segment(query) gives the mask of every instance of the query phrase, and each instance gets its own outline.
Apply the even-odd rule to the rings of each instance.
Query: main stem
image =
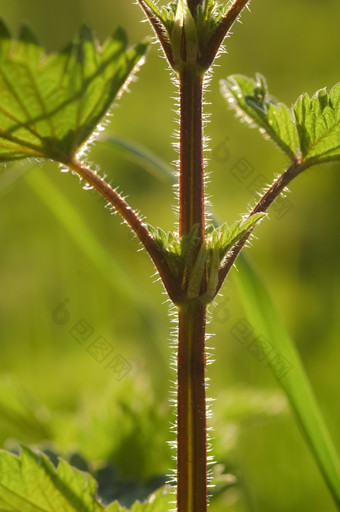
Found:
[[[204,211],[204,185],[203,162],[202,98],[203,78],[193,69],[189,68],[185,68],[180,75],[180,165],[179,188],[179,232],[180,236],[188,234],[196,223],[198,226],[198,235],[203,241],[205,228]]]
[[[206,422],[205,373],[205,334],[206,306],[198,301],[184,306],[179,309],[178,364],[178,408],[177,427],[178,431],[177,448],[177,512],[207,512],[207,477]]]
[[[206,423],[205,370],[205,343],[206,305],[198,298],[187,302],[178,307],[178,355],[177,376],[178,380],[177,405],[177,512],[207,512],[207,456]],[[192,69],[186,69],[180,73],[180,166],[179,189],[180,208],[179,215],[179,229],[181,237],[191,231],[194,225],[198,225],[198,235],[202,243],[204,239],[205,228],[204,205],[203,145],[202,122],[202,76]]]

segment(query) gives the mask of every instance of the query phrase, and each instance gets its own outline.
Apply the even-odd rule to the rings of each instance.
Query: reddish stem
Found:
[[[295,160],[290,167],[281,175],[275,180],[271,186],[258,202],[250,213],[248,217],[261,212],[266,212],[267,210],[274,201],[295,177],[303,171],[306,167],[306,165]],[[252,228],[236,245],[230,255],[225,262],[219,273],[219,284],[215,294],[217,294],[236,259],[239,254],[252,233]]]
[[[205,340],[206,306],[198,299],[179,306],[178,347],[178,377],[177,454],[177,512],[207,512],[207,459],[206,434],[205,364]],[[202,76],[189,67],[185,67],[180,74],[180,157],[179,200],[180,205],[179,226],[180,236],[186,235],[198,224],[198,235],[203,244],[205,228],[204,181],[203,158],[202,110]]]
[[[182,298],[182,294],[180,286],[176,281],[160,248],[156,241],[153,239],[146,226],[123,198],[106,182],[99,176],[78,161],[73,161],[67,165],[102,195],[115,209],[119,213],[134,232],[149,254],[159,273],[170,298],[175,302],[179,302]]]
[[[202,76],[190,68],[186,68],[181,72],[180,79],[180,166],[179,189],[179,226],[180,236],[188,234],[196,223],[199,227],[198,235],[202,240],[204,239],[205,223],[203,152],[202,113],[202,94],[203,80]]]
[[[207,512],[207,458],[206,435],[206,409],[205,386],[205,340],[206,306],[198,301],[179,308],[178,363],[178,410],[177,427],[178,431],[177,462],[177,512]]]
[[[212,36],[207,45],[206,51],[202,52],[202,56],[200,60],[200,65],[201,63],[203,69],[208,69],[211,65],[222,43],[230,29],[238,17],[241,12],[246,6],[249,2],[249,0],[236,0],[222,19],[219,22]]]

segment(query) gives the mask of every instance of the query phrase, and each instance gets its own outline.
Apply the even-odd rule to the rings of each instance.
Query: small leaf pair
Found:
[[[218,277],[222,262],[227,255],[243,237],[248,236],[254,227],[265,217],[265,213],[257,213],[244,220],[238,221],[229,227],[226,223],[216,229],[212,226],[208,227],[205,242],[199,247],[198,228],[196,224],[189,234],[179,238],[177,234],[172,232],[166,233],[162,229],[148,226],[149,231],[159,246],[175,278],[181,282],[183,291],[186,298],[191,299],[201,297],[204,302],[210,303],[215,297],[219,281]]]
[[[282,103],[276,101],[269,93],[265,79],[258,73],[254,80],[241,75],[233,75],[221,82],[221,90],[231,107],[235,109],[238,116],[250,124],[259,127],[261,133],[274,141],[287,155],[292,161],[296,161],[304,168],[320,163],[340,159],[340,82],[329,92],[325,89],[321,89],[311,98],[306,94],[302,95],[291,109]]]
[[[171,67],[180,73],[187,67],[192,67],[203,74],[211,65],[223,41],[231,27],[249,0],[235,0],[231,6],[221,6],[214,0],[179,0],[169,3],[167,7],[160,8],[151,0],[137,0],[147,16],[157,36]]]

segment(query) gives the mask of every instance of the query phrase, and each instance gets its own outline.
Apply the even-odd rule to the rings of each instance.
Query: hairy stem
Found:
[[[177,458],[177,512],[207,512],[207,478],[206,435],[206,410],[205,387],[205,338],[206,308],[199,300],[185,305],[179,309],[178,364],[178,416],[177,423],[178,435]]]
[[[147,4],[144,0],[137,0],[140,6],[144,12],[150,23],[158,39],[169,62],[172,67],[174,66],[174,61],[173,61],[171,44],[169,40],[169,37],[163,25],[160,20],[153,11]]]
[[[201,57],[200,62],[203,68],[207,69],[212,63],[223,41],[234,23],[242,11],[246,6],[249,2],[249,0],[235,0],[231,7],[220,21],[213,34],[209,42],[207,51],[203,52]]]
[[[103,179],[84,165],[77,161],[73,161],[67,165],[90,185],[94,188],[112,205],[134,232],[149,254],[159,273],[170,298],[175,301],[179,301],[182,294],[179,284],[176,282],[160,248],[148,231],[147,227],[123,198]]]
[[[266,212],[267,210],[274,201],[295,177],[305,169],[305,165],[298,162],[299,161],[294,161],[292,165],[281,175],[275,180],[271,186],[261,198],[249,214],[249,217],[257,213]],[[249,230],[247,234],[237,243],[232,252],[225,262],[219,273],[219,284],[216,292],[217,294],[235,261],[251,234],[252,230]]]
[[[196,299],[179,306],[178,344],[177,443],[177,512],[207,512],[207,473],[206,428],[205,369],[205,341],[206,307],[200,300]],[[190,232],[194,226],[198,224],[198,235],[203,243],[205,230],[204,195],[202,105],[202,76],[193,69],[185,68],[180,74],[180,166],[179,189],[179,229],[181,237]]]
[[[203,160],[202,103],[202,94],[203,80],[202,76],[190,68],[185,68],[180,75],[180,165],[179,188],[179,226],[180,236],[188,234],[196,223],[199,226],[198,235],[202,241],[204,238],[205,220]]]

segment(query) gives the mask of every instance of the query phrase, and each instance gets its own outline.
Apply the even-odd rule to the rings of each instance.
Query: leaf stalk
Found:
[[[122,217],[136,235],[150,256],[157,269],[169,296],[175,303],[181,300],[182,293],[179,285],[174,278],[173,274],[159,246],[150,233],[145,223],[143,223],[136,213],[124,199],[104,180],[94,172],[78,161],[74,160],[68,164],[71,170],[75,172],[91,186],[97,190],[114,208]]]
[[[297,175],[298,176],[306,167],[306,164],[302,163],[296,159],[285,172],[277,178],[266,192],[257,203],[248,216],[248,218],[257,213],[266,212],[274,201]],[[219,272],[219,282],[216,293],[218,292],[239,254],[252,233],[253,229],[250,229],[245,235],[234,247],[233,250],[229,256],[225,261]]]

